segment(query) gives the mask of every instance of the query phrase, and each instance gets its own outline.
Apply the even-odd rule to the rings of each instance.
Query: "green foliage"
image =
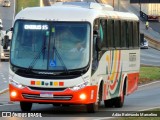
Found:
[[[16,14],[23,9],[27,7],[33,7],[40,6],[40,0],[16,0]]]
[[[158,67],[141,67],[140,70],[140,76],[139,83],[145,83],[157,80],[160,80],[160,68]]]

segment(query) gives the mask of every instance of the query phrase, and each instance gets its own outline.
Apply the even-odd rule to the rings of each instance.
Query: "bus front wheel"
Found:
[[[22,111],[30,111],[32,107],[32,103],[26,102],[20,102],[20,106]]]
[[[90,113],[95,113],[98,109],[98,104],[95,103],[91,103],[86,105],[87,109],[87,112]]]

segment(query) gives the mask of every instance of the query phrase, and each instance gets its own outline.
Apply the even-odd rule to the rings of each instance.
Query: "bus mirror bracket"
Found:
[[[13,31],[13,27],[11,28],[7,30],[6,29],[6,34],[10,31],[14,32]]]

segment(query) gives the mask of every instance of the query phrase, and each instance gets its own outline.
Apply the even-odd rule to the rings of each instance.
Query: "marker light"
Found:
[[[14,91],[12,91],[11,94],[12,97],[16,97],[17,95],[18,94]]]
[[[81,94],[80,97],[80,99],[85,100],[86,99],[86,95],[85,94]]]
[[[23,89],[25,86],[13,80],[10,80],[10,84],[11,84],[20,89]]]
[[[81,89],[87,86],[89,82],[87,81],[85,82],[84,82],[71,88],[70,89],[74,91]]]

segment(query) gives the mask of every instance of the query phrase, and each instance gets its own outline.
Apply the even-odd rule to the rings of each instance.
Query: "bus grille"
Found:
[[[4,49],[3,51],[6,52],[8,52],[9,54],[10,50],[8,50]]]
[[[10,57],[8,56],[10,55],[5,53],[4,56],[6,57]]]
[[[28,88],[30,88],[32,90],[45,91],[63,91],[67,88],[50,88],[38,87],[33,87],[29,86]]]
[[[71,100],[72,99],[72,95],[55,95],[52,97],[40,97],[40,95],[34,94],[22,94],[24,98],[28,99],[32,99],[45,100]]]

